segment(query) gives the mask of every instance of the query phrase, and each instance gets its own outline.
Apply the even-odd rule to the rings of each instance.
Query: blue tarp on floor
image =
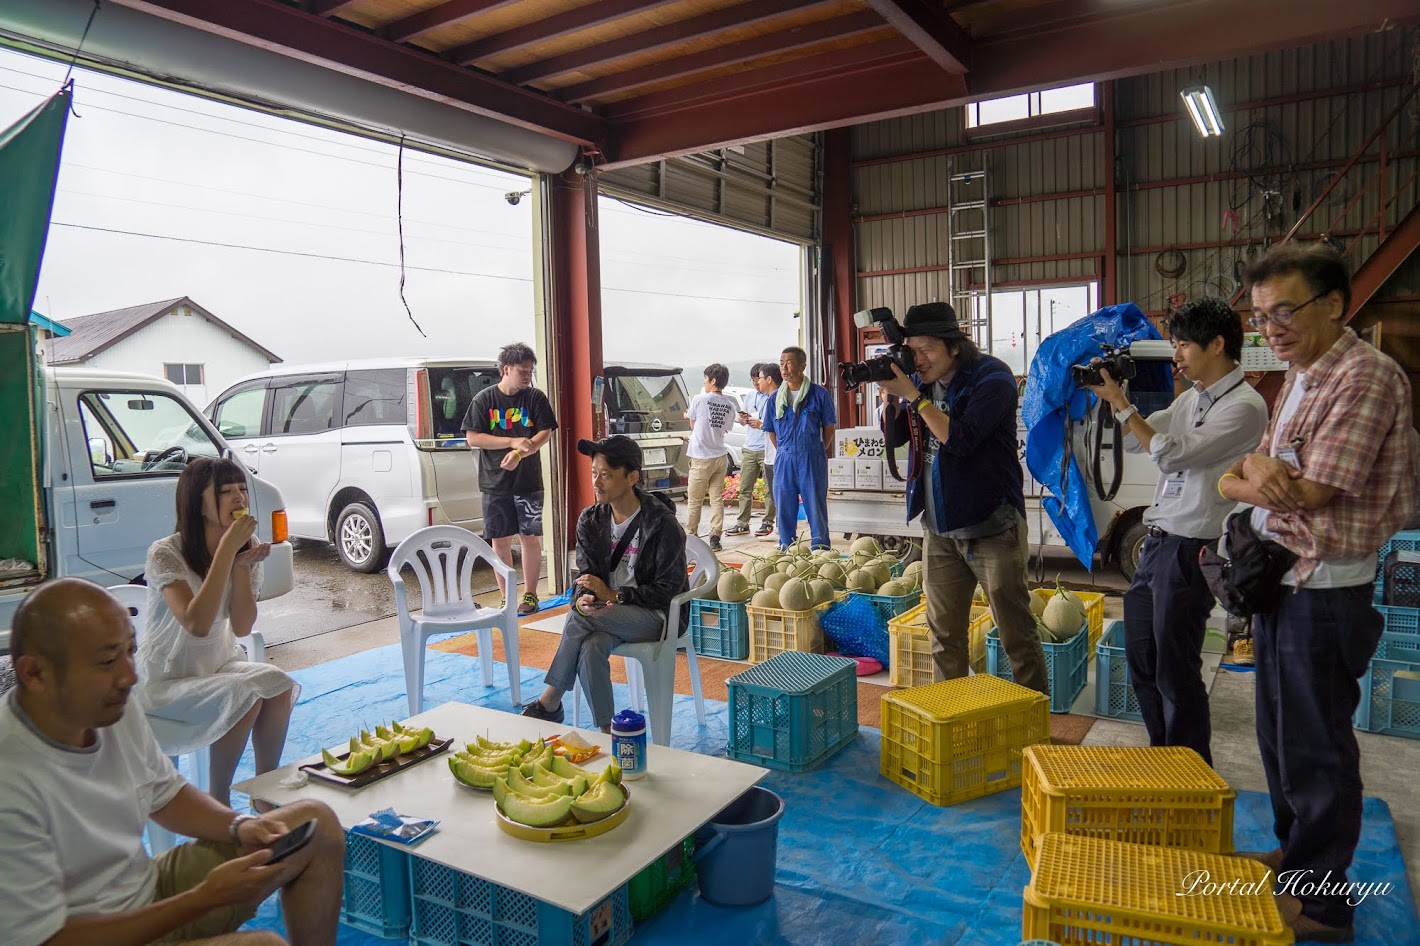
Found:
[[[687,942],[728,944],[962,944],[966,946],[1003,946],[1021,939],[1021,893],[1030,873],[1019,848],[1020,792],[1011,790],[945,809],[928,804],[878,775],[880,733],[864,728],[858,740],[811,773],[770,773],[763,783],[788,803],[780,825],[776,895],[763,905],[739,911],[714,907],[697,897],[692,883],[660,915],[637,927],[631,942],[640,946]],[[295,672],[304,689],[292,721],[286,756],[293,759],[339,743],[361,728],[408,716],[399,649],[389,646]],[[1366,798],[1362,841],[1349,877],[1354,881],[1393,884],[1389,894],[1369,897],[1358,913],[1356,942],[1365,946],[1420,946],[1420,928],[1389,809],[1381,799]],[[496,664],[494,688],[482,688],[475,659],[431,650],[427,655],[425,706],[454,700],[512,711],[505,667]],[[673,747],[722,756],[728,741],[727,704],[707,701],[707,727],[697,727],[691,698],[677,695]],[[1241,792],[1235,806],[1235,844],[1240,851],[1272,849],[1270,806],[1265,794]],[[277,901],[272,898],[248,928],[282,929]],[[340,946],[372,946],[388,941],[342,926]],[[541,691],[542,670],[524,669],[521,682],[525,701]],[[238,772],[239,779],[252,775],[250,752]],[[627,690],[616,686],[618,706],[627,702]]]

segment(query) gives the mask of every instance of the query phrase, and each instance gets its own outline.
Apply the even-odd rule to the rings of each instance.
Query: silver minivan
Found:
[[[484,521],[476,462],[464,440],[463,419],[474,396],[500,379],[495,360],[468,358],[400,358],[303,366],[287,365],[239,380],[217,397],[205,411],[242,462],[282,491],[292,537],[333,542],[345,565],[362,573],[382,569],[392,548],[415,531],[428,525],[455,524],[481,534]]]

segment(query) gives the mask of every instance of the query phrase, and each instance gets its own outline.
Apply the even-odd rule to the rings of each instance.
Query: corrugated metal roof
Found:
[[[271,362],[280,363],[281,358],[185,296],[177,298],[72,318],[65,321],[72,334],[67,337],[54,339],[47,356],[48,364],[71,364],[83,362],[109,348],[184,304],[212,323],[259,352]]]

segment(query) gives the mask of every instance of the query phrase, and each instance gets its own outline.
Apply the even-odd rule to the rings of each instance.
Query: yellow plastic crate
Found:
[[[1089,651],[1092,656],[1095,652],[1096,645],[1103,632],[1104,624],[1104,595],[1090,592],[1073,592],[1081,599],[1085,606],[1088,629]],[[1034,588],[1031,593],[1045,601],[1055,594],[1055,588]]]
[[[823,635],[819,615],[833,602],[829,602],[805,611],[793,611],[746,606],[746,612],[749,623],[749,661],[760,664],[781,652],[792,651],[820,654],[825,652]]]
[[[1211,853],[1049,833],[1043,837],[1037,869],[1023,894],[1023,940],[1048,940],[1063,946],[1097,946],[1108,943],[1143,943],[1176,946],[1290,946],[1294,939],[1273,898],[1270,869],[1259,862]],[[1212,883],[1237,883],[1233,888],[1210,894],[1180,896],[1204,871]]]
[[[884,777],[936,805],[949,805],[1021,785],[1021,752],[1026,746],[1049,741],[1048,698],[1034,690],[988,675],[975,675],[883,695],[881,702],[881,745],[880,772]]]
[[[1057,833],[1226,854],[1232,852],[1235,791],[1193,750],[1183,747],[1102,747],[1038,745],[1023,750],[1021,851],[1034,869],[1042,836]]]
[[[889,683],[894,686],[911,687],[927,685],[940,680],[933,656],[933,638],[927,623],[925,602],[891,620],[888,625],[890,645]],[[968,630],[970,666],[975,673],[984,673],[986,661],[986,634],[992,626],[989,609],[973,606]]]

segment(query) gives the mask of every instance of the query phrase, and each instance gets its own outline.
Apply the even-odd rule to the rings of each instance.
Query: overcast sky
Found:
[[[528,187],[527,179],[427,155],[406,152],[404,168],[405,296],[427,339],[412,326],[399,299],[396,147],[80,70],[44,264],[34,308],[59,319],[186,295],[291,363],[400,354],[489,355],[509,339],[533,340],[532,231],[531,201],[511,207],[503,195]],[[771,357],[796,338],[799,298],[799,247],[707,224],[637,209],[604,199],[600,216],[605,350],[610,359],[668,361],[688,366]],[[63,66],[0,49],[0,128],[8,125],[58,89]]]

